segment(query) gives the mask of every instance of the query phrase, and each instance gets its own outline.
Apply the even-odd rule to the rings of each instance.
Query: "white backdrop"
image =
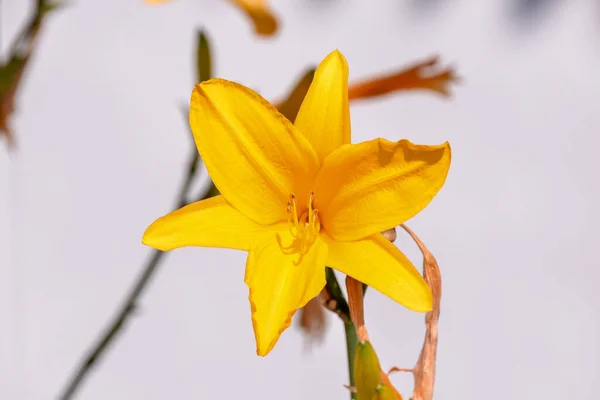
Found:
[[[0,145],[0,399],[54,399],[81,356],[115,312],[150,251],[139,242],[147,225],[170,209],[184,169],[190,143],[179,106],[188,100],[194,83],[193,52],[196,29],[205,27],[213,43],[217,75],[255,88],[268,98],[279,98],[305,69],[337,47],[348,57],[352,80],[392,69],[438,52],[466,78],[451,102],[426,93],[398,95],[352,105],[353,141],[382,137],[434,144],[451,141],[454,159],[446,186],[428,208],[408,223],[438,257],[444,280],[436,400],[591,399],[600,398],[598,260],[596,253],[600,230],[598,171],[600,71],[600,6],[591,0],[552,1],[531,22],[514,13],[514,0],[458,1],[273,0],[283,23],[280,36],[270,41],[254,37],[245,18],[227,3],[215,0],[178,0],[162,7],[147,7],[140,0],[80,1],[50,17],[19,97],[13,123],[19,149],[11,154]],[[79,399],[202,399],[206,398],[347,399],[345,349],[341,324],[331,315],[325,344],[307,352],[298,328],[289,328],[267,359],[256,356],[243,273],[245,254],[226,250],[190,248],[172,252],[141,301],[141,310],[80,391]],[[366,296],[367,323],[384,367],[413,365],[423,340],[423,315],[409,312],[373,290]],[[26,16],[33,1],[2,0],[0,18],[3,50]],[[420,253],[403,232],[396,243],[419,265]],[[391,379],[404,394],[411,392],[412,377],[400,374]]]

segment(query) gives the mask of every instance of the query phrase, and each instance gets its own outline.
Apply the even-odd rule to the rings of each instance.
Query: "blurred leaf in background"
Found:
[[[266,0],[226,0],[237,6],[252,22],[255,33],[260,36],[272,36],[277,32],[279,23],[278,24],[278,19]],[[148,4],[164,4],[173,0],[143,0]]]
[[[212,65],[211,48],[208,37],[202,29],[197,35],[196,54],[196,83],[200,83],[208,80],[212,78]],[[189,185],[191,181],[196,174],[198,168],[201,162],[201,158],[193,140],[193,135],[190,128],[189,131],[191,140],[191,155],[188,164],[188,173]],[[216,196],[220,194],[213,182],[209,178],[208,188],[203,188],[200,196],[196,199],[190,198],[189,194],[185,195],[180,204],[180,208],[193,201],[198,200],[205,199]],[[183,108],[183,116],[189,129],[189,107],[186,103]]]
[[[14,142],[13,134],[8,120],[14,111],[14,98],[20,82],[25,66],[27,62],[27,58],[23,58],[16,56],[10,59],[5,65],[0,66],[0,134],[5,136],[8,144],[12,146]]]
[[[296,83],[286,98],[286,99],[281,102],[276,104],[276,106],[281,113],[293,123],[295,120],[302,103],[314,78],[315,68],[309,68]]]
[[[438,339],[438,324],[440,313],[442,289],[442,281],[439,266],[436,259],[414,232],[402,223],[402,228],[411,236],[421,251],[423,256],[423,277],[431,289],[433,298],[433,306],[432,310],[426,313],[425,323],[426,325],[426,332],[423,346],[418,360],[412,371],[414,376],[414,383],[413,400],[432,400],[433,396],[436,372],[437,349]],[[392,368],[390,372],[396,370],[402,371],[397,368]]]
[[[46,0],[37,0],[33,14],[15,39],[9,50],[8,62],[4,63],[0,63],[0,135],[4,135],[9,146],[14,145],[14,137],[10,125],[10,118],[15,109],[15,97],[22,81],[25,69],[33,53],[43,20],[47,14],[60,6],[59,3],[50,2]]]
[[[198,83],[211,79],[212,75],[212,62],[210,48],[208,39],[204,31],[199,31],[197,40],[196,59],[196,74]]]

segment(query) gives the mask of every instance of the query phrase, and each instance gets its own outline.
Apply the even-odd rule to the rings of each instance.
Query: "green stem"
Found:
[[[350,319],[350,314],[349,307],[332,268],[326,267],[326,285],[332,297],[335,301],[335,309],[331,311],[336,312],[343,322],[345,322]]]
[[[344,324],[347,352],[348,366],[350,386],[355,388],[354,369],[354,361],[356,349],[357,339],[356,331],[351,319]],[[356,393],[351,392],[351,399],[356,399]]]
[[[331,296],[335,301],[335,309],[332,310],[338,315],[344,324],[347,354],[349,381],[351,387],[355,387],[354,376],[354,360],[357,341],[356,330],[354,325],[350,317],[349,307],[334,272],[331,268],[327,267],[326,270],[326,286]],[[351,399],[356,399],[356,394],[351,392]]]
[[[110,347],[134,314],[137,308],[139,298],[148,286],[155,274],[164,258],[167,253],[158,250],[154,250],[150,259],[149,259],[117,314],[102,334],[95,344],[93,344],[88,353],[81,361],[80,364],[69,379],[59,398],[61,400],[69,400],[73,398],[87,376]],[[176,207],[181,208],[190,202],[187,200],[193,180],[197,173],[200,160],[198,153],[194,147],[189,160],[185,178],[176,200]],[[209,189],[208,195],[214,186],[214,183]]]

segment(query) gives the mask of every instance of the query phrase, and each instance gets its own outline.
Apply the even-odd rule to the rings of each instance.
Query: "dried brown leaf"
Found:
[[[26,23],[13,44],[11,45],[9,61],[4,65],[0,66],[0,134],[5,136],[9,146],[14,146],[14,136],[10,126],[10,118],[15,109],[15,97],[20,87],[25,70],[30,60],[35,48],[43,19],[48,13],[60,6],[59,4],[46,1],[38,1],[36,9],[28,22]]]
[[[343,385],[344,387],[345,388],[351,392],[351,393],[355,393],[357,392],[356,387],[347,385]]]
[[[15,64],[16,70],[9,76],[10,81],[6,90],[0,93],[0,135],[4,134],[6,138],[8,146],[10,147],[14,146],[14,136],[10,124],[10,119],[15,109],[15,97],[22,81],[25,69],[29,60],[29,55],[25,59],[16,61],[19,64]]]
[[[442,290],[441,276],[437,261],[413,231],[404,225],[401,225],[417,244],[424,256],[423,269],[424,278],[430,287],[433,295],[433,309],[426,314],[426,333],[424,343],[418,360],[413,371],[415,384],[412,400],[432,400],[435,380],[437,347],[438,339],[438,323],[440,311],[440,306]]]
[[[402,368],[395,366],[391,368],[388,370],[387,375],[398,372],[408,372],[412,373],[415,371],[412,369]]]
[[[12,90],[12,93],[2,94],[0,96],[0,135],[4,135],[7,141],[8,146],[10,147],[14,146],[14,137],[11,129],[9,123],[9,119],[12,114],[14,110],[14,94],[15,90]]]

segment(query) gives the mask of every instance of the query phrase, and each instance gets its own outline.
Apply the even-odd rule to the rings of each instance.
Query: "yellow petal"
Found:
[[[161,4],[166,3],[171,1],[173,0],[145,0],[143,1],[147,4]]]
[[[249,250],[253,242],[262,234],[269,232],[273,227],[265,227],[254,222],[246,217],[226,202],[222,196],[217,196],[209,199],[196,202],[168,214],[156,220],[145,232],[142,240],[144,244],[160,250],[166,251],[186,246],[218,247],[242,250]]]
[[[245,14],[250,18],[254,26],[254,30],[258,35],[269,36],[273,35],[277,30],[278,22],[275,16],[268,6],[267,1],[263,0],[230,0],[235,4],[242,9]]]
[[[196,86],[192,94],[190,110],[190,123],[198,149],[212,179],[222,195],[238,210],[251,219],[261,224],[270,224],[287,219],[286,206],[291,193],[296,193],[299,204],[305,204],[309,191],[309,185],[319,168],[319,162],[310,144],[303,135],[298,133],[290,122],[257,93],[241,85],[221,79],[212,79]]]
[[[339,240],[354,240],[366,237],[399,225],[415,215],[428,205],[444,184],[450,166],[451,156],[449,143],[437,146],[416,145],[406,140],[391,142],[380,138],[355,145],[346,145],[331,154],[324,162],[315,185],[315,203],[320,213],[322,227],[333,237]]]
[[[326,235],[322,236],[328,247],[327,265],[348,275],[370,286],[393,300],[414,311],[421,312],[429,311],[432,307],[432,295],[429,287],[415,267],[397,247],[386,239],[381,234],[377,234],[365,239],[351,242],[342,242],[334,240]]]
[[[341,145],[350,143],[350,120],[348,98],[348,66],[346,58],[337,50],[328,55],[320,64],[316,71],[310,88],[302,104],[295,121],[295,125],[309,140],[319,157],[321,161],[329,154]]]
[[[270,352],[281,334],[291,323],[291,319],[296,310],[302,307],[319,293],[325,285],[325,263],[327,255],[327,247],[318,237],[304,257],[300,258],[298,254],[284,254],[280,242],[284,247],[292,243],[292,237],[289,231],[283,230],[262,239],[250,252],[247,260],[245,281],[250,289],[249,299],[251,303],[253,327],[255,334],[258,355],[264,356]]]

